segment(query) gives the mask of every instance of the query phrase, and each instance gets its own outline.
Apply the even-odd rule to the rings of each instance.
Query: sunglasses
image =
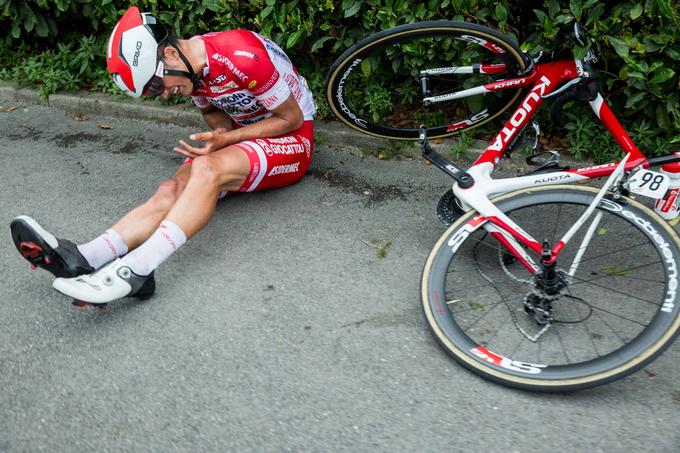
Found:
[[[163,62],[159,61],[156,71],[154,75],[144,87],[142,94],[145,96],[158,96],[162,94],[165,89],[163,78],[164,68]]]

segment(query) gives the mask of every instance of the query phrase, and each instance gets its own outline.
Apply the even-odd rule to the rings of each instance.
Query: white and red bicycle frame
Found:
[[[541,256],[542,244],[525,232],[488,199],[493,196],[524,188],[576,182],[610,175],[608,179],[591,205],[569,230],[552,248],[548,264],[555,261],[563,248],[580,228],[584,225],[607,191],[615,184],[625,171],[650,167],[650,163],[632,141],[600,94],[590,102],[592,109],[626,154],[624,158],[618,162],[570,170],[566,170],[502,179],[491,179],[491,173],[512,142],[529,123],[546,96],[570,81],[586,75],[581,60],[564,60],[553,62],[536,64],[529,74],[519,78],[504,80],[446,95],[447,100],[505,89],[531,86],[530,90],[509,120],[481,155],[467,171],[474,180],[474,184],[466,189],[454,183],[453,192],[466,208],[474,209],[479,213],[468,222],[466,230],[470,233],[482,226],[492,235],[533,274],[541,270],[521,244]],[[571,265],[568,275],[573,276],[585,249],[596,230],[601,214],[593,219]],[[504,70],[503,65],[480,65],[475,71],[492,73]],[[466,68],[456,68],[456,73],[467,73]],[[677,153],[670,160],[680,160]],[[444,99],[429,98],[435,103]],[[454,123],[453,130],[460,127]],[[457,249],[456,243],[450,245]]]

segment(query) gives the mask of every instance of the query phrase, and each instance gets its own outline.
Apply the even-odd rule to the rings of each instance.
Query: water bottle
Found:
[[[680,162],[661,165],[660,172],[666,175],[671,179],[666,193],[663,198],[656,201],[654,207],[656,212],[663,218],[667,220],[671,220],[676,218],[680,212],[679,208],[680,198]]]

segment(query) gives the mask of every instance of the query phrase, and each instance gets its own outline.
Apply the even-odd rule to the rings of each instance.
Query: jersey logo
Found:
[[[300,162],[296,163],[276,166],[272,168],[268,175],[269,176],[292,173],[297,172],[299,168]]]
[[[243,82],[246,82],[247,76],[243,72],[239,70],[229,58],[216,52],[212,56],[211,58],[217,61],[226,65],[233,74]]]
[[[217,77],[209,81],[209,85],[216,85],[226,80],[227,80],[227,76],[223,74],[222,74]]]
[[[256,61],[259,61],[259,57],[253,53],[251,52],[241,50],[237,50],[234,52],[234,56],[242,56],[247,57]]]

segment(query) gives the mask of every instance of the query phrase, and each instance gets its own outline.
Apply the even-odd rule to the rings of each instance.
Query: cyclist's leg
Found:
[[[164,218],[178,225],[186,235],[187,239],[192,237],[208,223],[214,211],[221,190],[237,190],[248,177],[251,172],[250,162],[246,154],[241,147],[233,145],[205,156],[201,156],[193,159],[186,184],[179,196],[168,211]]]
[[[225,192],[246,192],[283,187],[299,181],[304,175],[311,161],[314,142],[312,121],[305,121],[300,129],[278,137],[250,140],[233,145],[221,150],[193,160],[191,173],[183,192],[165,217],[180,226],[189,239],[207,224],[214,210],[218,195]]]
[[[221,190],[255,190],[259,184],[263,188],[281,186],[273,182],[280,173],[286,174],[293,169],[301,176],[309,163],[312,149],[312,129],[310,121],[292,135],[268,139],[259,139],[230,146],[218,151],[193,159],[186,183],[159,226],[145,242],[121,259],[113,262],[86,278],[57,279],[52,285],[60,292],[86,302],[101,304],[126,296],[150,297],[155,289],[154,270],[180,247],[207,224],[213,213]],[[271,167],[279,162],[278,154],[286,161],[297,155],[298,162]],[[254,152],[249,153],[243,143],[252,145]]]
[[[190,165],[186,164],[179,169],[174,177],[162,183],[151,198],[125,215],[110,228],[100,235],[90,241],[77,245],[65,239],[59,239],[47,231],[34,220],[26,216],[19,216],[11,224],[12,237],[19,251],[32,265],[43,268],[58,277],[71,277],[92,272],[105,264],[135,248],[151,236],[177,199],[186,184],[190,170]]]
[[[118,232],[124,239],[130,252],[150,237],[168,213],[186,186],[191,170],[191,163],[184,163],[177,171],[174,177],[161,183],[154,195],[145,202],[129,212],[114,224],[111,228]]]

